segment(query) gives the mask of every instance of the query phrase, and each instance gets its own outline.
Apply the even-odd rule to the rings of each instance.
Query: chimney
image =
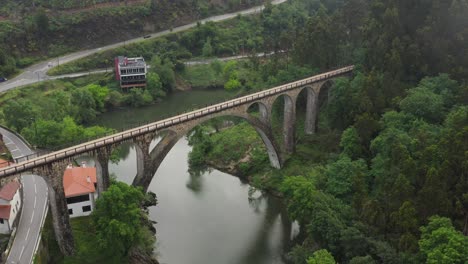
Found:
[[[92,183],[91,182],[90,176],[87,176],[86,180],[88,183]]]

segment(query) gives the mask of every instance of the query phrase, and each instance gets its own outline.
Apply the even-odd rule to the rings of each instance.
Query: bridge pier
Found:
[[[177,133],[168,131],[168,132],[157,144],[151,152],[149,152],[150,145],[153,139],[153,135],[146,135],[135,139],[136,146],[137,160],[137,174],[132,184],[134,186],[141,186],[144,192],[146,192],[157,170],[168,153],[181,137]]]
[[[306,88],[307,90],[307,102],[306,107],[305,128],[305,132],[308,136],[309,135],[316,133],[317,129],[316,125],[317,121],[318,103],[318,94],[311,88]]]
[[[62,160],[51,163],[44,166],[33,169],[34,173],[43,177],[46,181],[48,185],[49,207],[52,214],[52,218],[55,235],[61,252],[67,256],[73,255],[75,253],[74,242],[74,238],[72,232],[64,190],[63,181],[63,175],[66,168],[70,162],[67,160]]]
[[[108,165],[112,151],[112,147],[106,146],[106,147],[98,149],[96,152],[95,157],[96,162],[97,178],[98,184],[97,182],[98,190],[98,195],[100,195],[109,188],[110,184],[110,180],[109,165]]]
[[[284,149],[287,154],[292,154],[295,150],[295,129],[296,113],[296,109],[295,100],[288,96],[285,96],[284,107],[283,129],[284,145]]]

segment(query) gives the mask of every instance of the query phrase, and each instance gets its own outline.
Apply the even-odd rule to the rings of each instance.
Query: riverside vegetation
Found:
[[[202,82],[196,77],[191,83],[223,85],[235,94],[248,93],[309,75],[342,64],[356,64],[355,76],[351,79],[340,79],[330,88],[330,101],[321,105],[319,134],[311,136],[303,135],[301,127],[302,111],[298,111],[298,144],[296,153],[290,156],[282,170],[269,169],[267,157],[254,130],[234,118],[228,121],[240,124],[229,129],[219,129],[225,120],[215,120],[194,130],[188,137],[193,149],[190,155],[190,164],[194,173],[208,162],[216,167],[232,167],[249,179],[255,187],[281,195],[286,200],[291,218],[299,222],[302,231],[296,245],[288,255],[292,263],[463,263],[467,261],[468,206],[467,161],[468,117],[467,54],[463,53],[464,39],[468,38],[466,15],[468,8],[466,1],[429,1],[414,3],[401,0],[355,0],[347,1],[329,0],[325,1],[291,1],[278,7],[270,6],[259,16],[249,18],[239,17],[231,23],[201,25],[188,32],[128,47],[129,55],[153,56],[157,65],[171,69],[187,79],[202,74],[184,67],[177,61],[184,58],[228,54],[232,51],[289,51],[268,60],[252,57],[243,62],[215,63],[204,67],[209,73]],[[76,63],[73,67],[90,69],[104,64],[114,55],[103,53]],[[274,104],[273,118],[276,137],[280,135],[281,102]],[[154,71],[161,85],[150,85],[147,94],[152,89],[169,92],[167,83],[163,84],[163,71]],[[243,31],[233,40],[229,39],[241,26]],[[299,99],[298,108],[304,107],[304,101]],[[242,137],[242,145],[234,140]],[[217,158],[222,153],[223,160]]]
[[[41,251],[35,259],[35,263],[153,263],[159,263],[153,256],[153,250],[155,242],[155,230],[152,221],[148,219],[147,207],[157,205],[156,196],[151,192],[144,194],[140,188],[133,187],[121,182],[113,181],[108,189],[96,200],[96,208],[89,217],[81,217],[71,219],[76,246],[76,252],[74,256],[64,256],[60,253],[53,230],[51,219],[47,219],[42,240],[48,252]]]
[[[462,53],[467,23],[468,4],[463,1],[431,1],[410,4],[406,1],[353,0],[345,3],[338,1],[334,9],[322,7],[305,17],[303,26],[290,30],[291,65],[325,69],[342,62],[351,62],[357,66],[353,79],[338,79],[329,90],[329,101],[321,104],[318,134],[310,136],[304,135],[302,126],[305,107],[304,95],[298,99],[297,133],[298,143],[296,152],[288,158],[283,169],[275,170],[270,168],[266,152],[254,129],[243,121],[229,119],[237,125],[227,129],[216,129],[224,120],[216,120],[192,130],[189,139],[193,147],[190,157],[191,168],[195,174],[206,165],[232,172],[247,178],[254,187],[280,195],[287,201],[289,215],[300,223],[301,233],[296,246],[287,254],[291,263],[466,263],[468,259],[468,162],[468,113],[467,56]],[[278,100],[273,107],[273,127],[277,136],[281,141],[282,100]],[[263,16],[276,12],[284,15],[301,1],[266,10]],[[288,27],[279,20],[276,28]]]
[[[141,36],[145,34],[189,23],[211,15],[237,10],[260,4],[263,1],[257,0],[240,1],[226,0],[217,1],[211,0],[183,1],[151,0],[126,0],[112,1],[108,0],[88,1],[69,0],[65,1],[19,0],[3,0],[0,4],[0,76],[8,77],[18,73],[21,69],[38,61],[58,56],[75,50],[98,47],[103,45]]]

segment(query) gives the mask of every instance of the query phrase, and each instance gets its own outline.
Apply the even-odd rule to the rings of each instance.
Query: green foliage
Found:
[[[364,256],[358,256],[351,259],[349,263],[352,264],[376,264],[375,260],[372,257],[368,255]]]
[[[31,108],[32,102],[27,99],[20,99],[18,100],[11,100],[7,102],[3,108],[3,112],[5,121],[8,127],[12,128],[19,132],[21,132],[24,128],[29,126],[33,122],[35,115],[36,117],[36,112],[32,106]]]
[[[109,93],[109,89],[107,87],[94,84],[91,84],[85,87],[89,92],[90,92],[92,96],[96,106],[96,110],[102,112],[105,108],[105,100],[106,100]]]
[[[205,57],[211,57],[213,54],[213,48],[211,44],[211,38],[208,37],[204,45],[203,46],[202,51],[202,55]]]
[[[151,61],[150,65],[151,65],[150,71],[157,74],[161,83],[162,87],[165,92],[170,92],[175,86],[175,81],[174,64],[169,60],[162,60],[158,56],[154,56]]]
[[[334,264],[336,263],[333,257],[326,249],[322,249],[322,250],[315,251],[312,256],[307,260],[307,264]]]
[[[426,88],[419,87],[410,90],[408,96],[400,102],[400,108],[405,112],[426,120],[431,122],[435,122],[440,121],[444,114],[443,100],[441,95],[438,95]]]
[[[468,238],[461,233],[455,230],[450,220],[446,218],[437,216],[434,216],[430,218],[427,226],[421,227],[421,238],[419,242],[420,249],[422,254],[425,258],[427,263],[466,263],[468,260]]]
[[[114,131],[112,130],[97,126],[85,128],[83,126],[77,125],[72,117],[66,117],[59,121],[38,119],[32,124],[26,128],[23,129],[22,133],[29,142],[40,148],[52,149],[61,148],[73,145],[83,141],[93,139],[97,137],[102,137]]]
[[[71,104],[73,108],[74,118],[80,123],[90,123],[95,120],[97,114],[97,110],[96,102],[90,90],[86,89],[78,89],[73,91],[71,95]]]
[[[134,107],[138,107],[150,104],[153,100],[153,99],[149,91],[136,88],[130,90],[128,95],[126,98],[126,103],[131,106]]]
[[[340,146],[343,150],[342,153],[347,155],[348,156],[353,159],[356,159],[363,156],[363,152],[361,140],[357,131],[354,127],[351,126],[344,130],[341,137]]]
[[[96,202],[96,208],[92,214],[92,219],[96,229],[96,237],[99,248],[114,259],[118,259],[126,256],[131,248],[142,243],[143,235],[142,218],[143,216],[140,207],[144,199],[144,195],[141,190],[121,182],[115,182],[101,196]]]
[[[163,86],[159,76],[157,73],[151,72],[147,74],[147,88],[153,98],[161,98],[166,96],[166,92],[163,90]]]
[[[336,197],[346,201],[352,201],[353,196],[357,198],[358,194],[365,195],[367,194],[368,171],[366,162],[363,159],[352,161],[348,156],[342,155],[338,161],[328,164],[326,171],[327,178],[326,191]],[[357,201],[360,206],[361,202]]]
[[[237,89],[241,88],[241,83],[236,79],[232,78],[224,84],[224,88],[229,91],[237,90]]]

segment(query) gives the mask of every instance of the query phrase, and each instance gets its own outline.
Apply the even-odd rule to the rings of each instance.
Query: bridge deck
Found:
[[[196,118],[214,113],[247,103],[253,102],[259,99],[269,96],[282,93],[286,91],[311,84],[351,72],[355,67],[352,65],[324,73],[290,83],[227,101],[189,112],[128,130],[94,140],[54,152],[40,156],[27,158],[27,160],[0,169],[0,178],[27,171],[33,168],[48,164],[55,161],[64,159],[94,150],[109,145],[119,142],[124,141],[149,132],[162,130],[174,125],[182,123]]]

